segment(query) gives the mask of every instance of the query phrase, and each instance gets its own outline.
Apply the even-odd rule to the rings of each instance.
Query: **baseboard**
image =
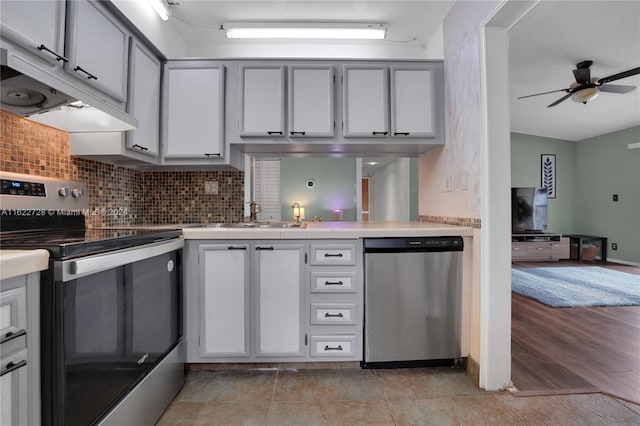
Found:
[[[608,257],[607,260],[607,262],[631,266],[640,267],[640,263],[627,261],[625,260],[613,259]]]
[[[479,371],[480,367],[478,362],[470,356],[462,359],[462,363],[468,375],[472,377],[477,385],[479,385]]]

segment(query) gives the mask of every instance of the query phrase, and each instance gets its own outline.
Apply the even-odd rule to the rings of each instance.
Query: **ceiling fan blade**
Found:
[[[590,69],[588,68],[583,68],[581,69],[574,69],[573,72],[575,78],[577,83],[584,84],[589,82],[591,77],[590,76]]]
[[[640,74],[640,67],[632,69],[626,71],[601,78],[597,81],[597,84],[601,85],[610,82],[628,77],[635,75]]]
[[[548,108],[551,107],[555,106],[569,98],[569,97],[573,94],[569,93],[567,94],[561,98],[557,100],[551,104],[547,106]]]
[[[637,88],[635,87],[637,86],[619,85],[605,85],[598,87],[598,90],[605,92],[624,94],[632,91]]]
[[[567,92],[571,89],[566,88],[568,89],[562,89],[545,92],[534,94],[518,97],[517,99],[529,98],[530,97],[542,95],[551,93],[560,92]]]

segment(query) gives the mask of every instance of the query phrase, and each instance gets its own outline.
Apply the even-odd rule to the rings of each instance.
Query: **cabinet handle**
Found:
[[[341,313],[336,314],[332,314],[328,312],[323,316],[326,318],[343,318],[343,314]]]
[[[336,347],[331,347],[327,345],[326,345],[324,349],[326,351],[331,351],[329,350],[335,351],[333,350],[342,351],[343,349],[344,348],[340,345],[339,345]]]
[[[2,376],[27,365],[27,360],[23,360],[17,363],[11,362],[10,362],[6,365],[6,369],[0,373],[0,376]]]
[[[330,281],[325,281],[325,285],[327,286],[332,285],[343,285],[343,281],[332,282]]]
[[[388,134],[388,132],[373,131],[372,134],[374,136],[383,135],[383,136]]]
[[[12,340],[21,336],[26,335],[26,330],[24,329],[20,329],[22,330],[14,331],[10,331],[5,334],[0,341],[0,343],[4,343],[8,341]]]
[[[80,66],[76,66],[73,70],[77,72],[81,72],[87,75],[87,77],[89,80],[93,79],[97,80],[98,78],[92,74],[85,70],[81,67]]]
[[[283,134],[283,132],[281,131],[267,131],[267,134],[271,136],[274,135],[278,135],[282,136]]]
[[[394,136],[409,136],[410,134],[410,132],[394,132]]]
[[[57,61],[61,61],[65,62],[65,63],[69,61],[68,58],[65,57],[60,55],[54,51],[46,47],[45,45],[42,44],[36,48],[40,51],[44,51],[43,50],[50,53],[55,56]]]
[[[205,153],[203,154],[207,157],[219,157],[222,155],[219,153]]]
[[[256,250],[274,250],[274,247],[270,246],[266,247],[257,246],[259,247],[256,247]]]
[[[334,254],[330,253],[325,253],[324,256],[325,258],[332,257],[339,257],[339,258],[343,257],[343,254],[341,253]]]
[[[135,144],[131,147],[134,148],[136,148],[142,151],[148,151],[148,148],[140,145],[139,144]]]
[[[228,246],[227,249],[230,250],[245,250],[248,248],[245,246]]]
[[[303,136],[307,133],[304,131],[292,131],[291,130],[290,135],[293,136],[299,135]]]

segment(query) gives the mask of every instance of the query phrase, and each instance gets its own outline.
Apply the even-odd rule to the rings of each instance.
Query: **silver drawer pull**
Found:
[[[16,363],[12,361],[7,364],[5,370],[0,373],[0,376],[2,376],[27,365],[27,361],[25,360],[19,361],[21,362]]]
[[[343,257],[343,254],[341,253],[334,254],[330,253],[325,253],[324,256],[325,258],[330,257]]]
[[[329,281],[325,281],[325,285],[327,286],[332,285],[342,285],[344,284],[343,281],[339,281],[333,282]]]
[[[342,318],[344,317],[342,313],[334,314],[332,314],[328,312],[323,316],[326,318],[331,318],[333,317],[338,318]]]
[[[339,345],[336,347],[331,347],[327,345],[326,345],[324,349],[326,351],[342,351],[343,349],[344,348],[340,345]]]

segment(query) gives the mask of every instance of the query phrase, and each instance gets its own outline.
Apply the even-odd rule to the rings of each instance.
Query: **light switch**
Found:
[[[441,176],[441,192],[451,192],[452,190],[452,177],[449,175],[445,176]]]
[[[216,181],[205,181],[204,184],[204,190],[205,194],[210,195],[217,195],[218,193],[218,182]]]

